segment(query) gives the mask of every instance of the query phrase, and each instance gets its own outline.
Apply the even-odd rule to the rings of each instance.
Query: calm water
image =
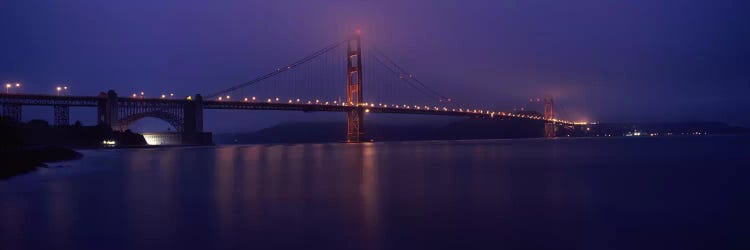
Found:
[[[67,163],[71,167],[43,170],[0,182],[0,249],[299,249],[699,249],[749,249],[750,168],[750,137],[678,137],[670,138],[633,138],[380,143],[353,145],[331,144],[267,145],[87,151],[83,160]]]

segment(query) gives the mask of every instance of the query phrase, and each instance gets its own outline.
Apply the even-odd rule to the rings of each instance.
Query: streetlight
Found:
[[[63,95],[65,95],[68,89],[68,86],[58,86],[57,85],[56,90],[58,96]]]
[[[9,94],[11,89],[15,87],[15,88],[20,89],[21,85],[21,83],[17,82],[13,83],[6,83],[5,86],[6,90],[6,94]],[[18,92],[20,92],[19,90]]]

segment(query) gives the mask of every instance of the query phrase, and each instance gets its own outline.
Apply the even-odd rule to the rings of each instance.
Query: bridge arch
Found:
[[[122,118],[118,121],[118,126],[120,130],[126,130],[129,126],[137,121],[147,117],[156,118],[166,122],[172,126],[176,131],[180,132],[184,131],[184,121],[183,116],[169,112],[164,111],[160,110],[145,112],[133,114],[126,117]]]

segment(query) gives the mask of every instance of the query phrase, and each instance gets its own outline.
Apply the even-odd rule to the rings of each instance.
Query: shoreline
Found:
[[[50,163],[81,159],[84,155],[70,148],[54,146],[40,146],[36,147],[26,147],[0,150],[0,156],[4,161],[3,167],[0,167],[0,180],[4,180],[23,174],[35,171],[37,168],[46,166]]]

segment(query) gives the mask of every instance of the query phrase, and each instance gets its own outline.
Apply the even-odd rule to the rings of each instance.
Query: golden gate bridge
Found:
[[[137,93],[127,96],[120,96],[113,90],[94,96],[49,95],[10,93],[0,94],[0,103],[3,115],[21,121],[22,106],[30,105],[54,107],[54,125],[69,125],[69,107],[97,107],[97,122],[110,125],[114,130],[124,131],[133,123],[145,117],[153,117],[166,121],[180,133],[183,144],[197,144],[207,136],[203,129],[203,111],[208,109],[263,110],[279,110],[313,112],[345,112],[347,121],[346,142],[362,142],[365,134],[365,113],[417,114],[495,119],[524,119],[544,122],[545,136],[554,138],[556,127],[574,125],[572,121],[555,118],[554,103],[551,97],[543,98],[544,112],[538,115],[524,112],[506,111],[461,106],[454,100],[434,89],[407,71],[375,46],[364,50],[359,31],[343,40],[331,44],[299,60],[248,81],[203,96],[199,94],[182,98],[163,95],[159,98],[149,98]],[[365,62],[364,55],[374,60]]]

